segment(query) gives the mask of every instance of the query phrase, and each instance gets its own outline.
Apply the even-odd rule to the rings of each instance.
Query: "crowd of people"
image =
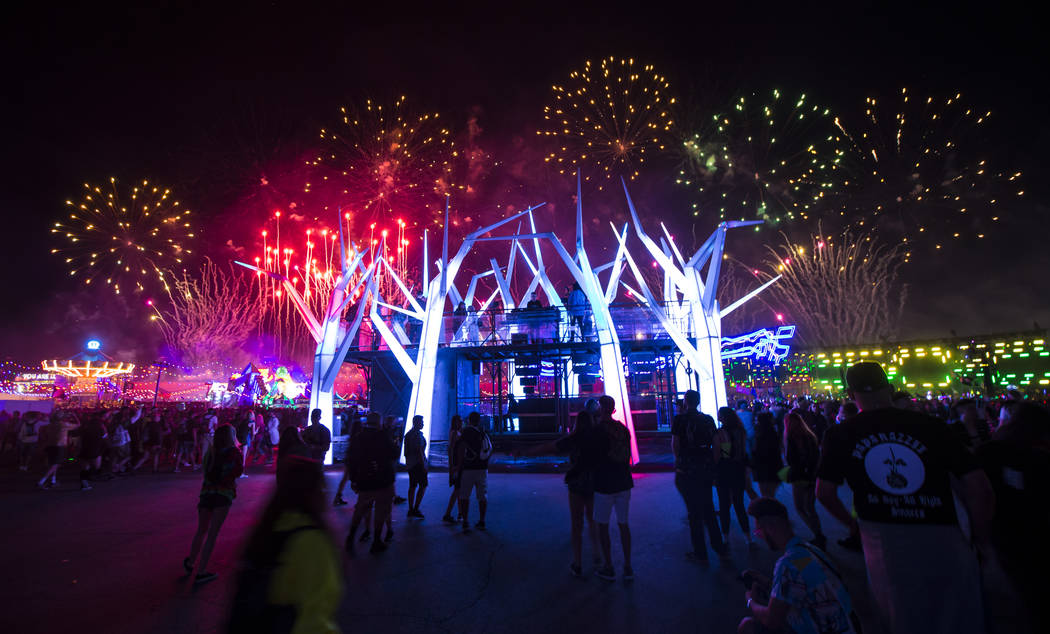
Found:
[[[309,425],[304,410],[284,408],[210,408],[197,404],[164,404],[158,407],[134,406],[103,408],[59,409],[52,412],[0,412],[0,453],[14,450],[19,470],[43,474],[37,485],[43,489],[57,487],[57,468],[65,461],[81,462],[80,485],[82,490],[92,490],[92,483],[148,470],[154,472],[163,471],[201,470],[219,425],[229,424],[234,430],[244,465],[257,464],[272,465],[282,446],[289,452],[297,451],[323,458],[331,443],[331,433],[317,421]],[[356,409],[337,413],[347,419],[356,416]]]
[[[1050,559],[1046,538],[1050,520],[1043,497],[1050,473],[1050,415],[1044,407],[1014,392],[992,402],[968,398],[928,400],[893,391],[880,365],[864,361],[845,374],[850,400],[747,402],[718,409],[716,418],[702,413],[699,393],[686,391],[672,425],[674,484],[684,501],[689,527],[688,561],[707,562],[710,554],[729,559],[734,516],[748,550],[762,542],[783,553],[770,575],[751,569],[742,575],[749,616],[739,625],[740,632],[857,632],[861,626],[835,558],[862,552],[878,619],[892,632],[986,632],[987,589],[981,582],[994,568],[1016,596],[1036,629],[1048,625],[1038,603],[1047,587],[1042,573]],[[315,409],[307,421],[303,411],[247,408],[224,410],[176,406],[57,411],[0,417],[0,451],[16,451],[19,469],[42,473],[37,485],[44,489],[57,485],[58,468],[67,458],[79,461],[81,486],[145,469],[202,470],[196,529],[182,567],[197,583],[215,579],[208,560],[248,463],[275,464],[276,491],[250,538],[240,568],[231,630],[244,632],[261,623],[313,623],[317,631],[338,631],[332,616],[343,588],[333,538],[325,519],[323,461],[332,439]],[[568,433],[552,443],[515,452],[568,454],[570,465],[564,479],[568,494],[573,577],[584,576],[584,533],[588,535],[596,577],[609,581],[617,579],[610,527],[615,515],[620,544],[619,578],[634,579],[629,515],[633,483],[630,434],[618,418],[614,399],[606,395],[586,402]],[[393,538],[393,506],[407,500],[406,519],[424,520],[421,504],[430,480],[422,416],[415,417],[406,433],[399,420],[372,412],[344,412],[348,439],[343,476],[331,505],[343,506],[346,485],[357,495],[343,548],[353,558],[358,542],[370,542],[370,553],[385,551]],[[451,421],[448,447],[450,496],[442,520],[467,532],[486,529],[488,469],[494,448],[478,411]],[[830,554],[817,501],[849,534],[837,542],[844,552]],[[809,538],[796,535],[787,508],[775,498],[784,485]],[[396,474],[402,454],[409,477],[407,499],[395,493]],[[842,484],[853,490],[848,502],[839,496]],[[472,523],[471,497],[478,503]]]

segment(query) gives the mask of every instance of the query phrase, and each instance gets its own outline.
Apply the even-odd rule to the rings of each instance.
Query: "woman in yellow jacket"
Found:
[[[341,631],[335,619],[343,588],[342,573],[338,563],[341,558],[324,520],[323,472],[318,462],[305,457],[289,456],[274,494],[247,545],[242,559],[228,632],[256,634],[283,632],[295,634],[337,634]]]

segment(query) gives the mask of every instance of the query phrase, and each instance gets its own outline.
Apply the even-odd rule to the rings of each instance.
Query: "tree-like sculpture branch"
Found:
[[[847,344],[874,343],[894,335],[905,303],[907,287],[898,282],[898,272],[907,255],[901,246],[889,247],[879,244],[872,233],[845,232],[836,239],[821,236],[820,228],[809,245],[796,242],[784,235],[784,242],[777,247],[769,247],[768,270],[761,274],[767,277],[782,275],[780,282],[773,288],[774,304],[782,305],[786,321],[798,324],[798,338],[809,347],[829,347]]]
[[[198,367],[208,363],[238,361],[244,356],[241,349],[256,327],[265,309],[261,296],[253,286],[251,278],[233,271],[220,268],[207,259],[196,278],[183,271],[181,277],[172,274],[173,282],[168,288],[169,304],[158,311],[160,324],[167,344],[183,365]]]

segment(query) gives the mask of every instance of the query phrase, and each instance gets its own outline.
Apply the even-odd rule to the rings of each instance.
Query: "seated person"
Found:
[[[852,607],[851,599],[838,572],[824,554],[795,535],[785,506],[772,498],[757,498],[749,505],[748,512],[755,520],[757,534],[775,551],[784,550],[784,554],[776,561],[772,580],[753,570],[744,571],[742,577],[750,587],[746,594],[747,606],[752,615],[742,620],[737,630],[741,634],[772,632],[799,633],[860,633],[860,626]]]

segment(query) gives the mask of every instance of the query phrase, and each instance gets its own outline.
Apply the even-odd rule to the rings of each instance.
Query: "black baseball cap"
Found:
[[[761,497],[752,501],[748,507],[747,514],[757,519],[765,517],[779,517],[787,520],[789,517],[787,508],[780,502],[772,498]]]
[[[865,361],[854,364],[846,371],[846,382],[850,390],[854,392],[869,393],[878,391],[890,387],[888,379],[880,364],[870,361]]]

